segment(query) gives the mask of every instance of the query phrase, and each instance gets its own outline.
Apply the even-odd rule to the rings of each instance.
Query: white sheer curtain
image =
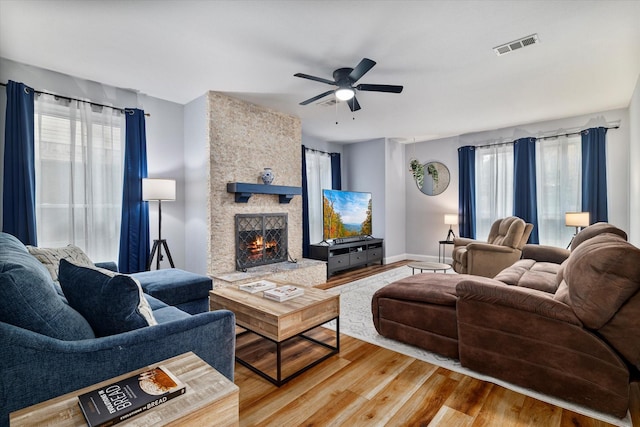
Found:
[[[565,212],[574,212],[581,211],[581,135],[568,136],[561,136],[554,139],[538,140],[536,144],[536,174],[538,217],[538,229],[540,244],[561,247],[565,247],[575,232],[575,228],[565,227]]]
[[[332,189],[331,162],[331,158],[330,154],[308,149],[306,149],[306,161],[307,183],[309,226],[309,238],[311,244],[317,243],[323,240],[323,216],[322,189]]]
[[[83,102],[72,101],[42,94],[35,99],[36,218],[39,247],[58,247],[73,244],[82,248],[93,261],[112,261],[118,259],[119,235],[121,217],[124,131],[124,117],[120,111]]]
[[[487,240],[491,226],[495,220],[513,215],[513,145],[509,144],[480,147],[476,148],[476,236],[478,240]]]

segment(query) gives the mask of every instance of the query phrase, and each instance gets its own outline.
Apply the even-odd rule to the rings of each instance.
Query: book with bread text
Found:
[[[179,379],[163,366],[151,369],[81,395],[78,398],[81,409],[90,427],[106,427],[117,424],[139,414],[162,404],[173,398],[184,394],[185,386]]]

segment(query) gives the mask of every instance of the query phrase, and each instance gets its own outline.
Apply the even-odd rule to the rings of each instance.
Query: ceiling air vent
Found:
[[[524,47],[539,43],[539,39],[537,34],[533,34],[511,42],[492,48],[498,57],[499,56],[506,54]]]
[[[325,107],[332,106],[336,104],[337,102],[335,98],[336,97],[333,97],[329,99],[321,102],[318,102],[317,105]]]

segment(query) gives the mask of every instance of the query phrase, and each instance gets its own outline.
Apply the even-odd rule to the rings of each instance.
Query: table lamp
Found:
[[[458,214],[445,214],[444,217],[444,222],[445,224],[450,226],[446,240],[448,242],[452,242],[454,237],[456,237],[455,234],[452,229],[452,225],[457,225],[458,223]]]
[[[146,269],[150,270],[153,259],[157,251],[156,265],[156,269],[160,270],[160,263],[163,259],[162,250],[163,246],[166,252],[171,267],[175,268],[166,240],[161,238],[162,208],[162,201],[174,201],[176,198],[176,181],[169,179],[158,179],[142,178],[142,198],[146,201],[158,201],[159,208],[158,233],[158,238],[153,241],[152,251],[148,260]]]
[[[590,225],[590,212],[565,212],[565,225],[568,227],[576,227],[575,233],[567,246],[567,250],[570,247],[573,240],[580,230],[582,228]]]

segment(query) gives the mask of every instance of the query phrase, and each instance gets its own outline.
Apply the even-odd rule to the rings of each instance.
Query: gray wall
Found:
[[[185,216],[184,229],[185,251],[185,270],[201,274],[207,274],[207,256],[206,249],[208,245],[208,195],[209,163],[207,111],[207,96],[203,95],[184,106],[184,150],[185,172]]]
[[[11,80],[24,83],[33,89],[118,107],[141,108],[152,115],[146,119],[148,158],[148,172],[150,177],[174,178],[177,182],[177,201],[163,204],[163,237],[167,240],[177,268],[183,268],[185,259],[184,248],[184,198],[182,194],[184,189],[183,138],[183,106],[181,105],[103,84],[0,58],[0,81],[5,82]],[[0,152],[4,153],[4,125],[6,105],[6,91],[0,89]],[[157,204],[150,202],[150,228],[151,240],[157,235]],[[166,260],[163,264],[169,265]]]
[[[404,154],[404,145],[392,140],[387,139],[385,145],[385,193],[384,220],[385,226],[384,230],[385,244],[385,262],[389,263],[405,259],[406,245],[406,189],[405,170],[407,169]]]

